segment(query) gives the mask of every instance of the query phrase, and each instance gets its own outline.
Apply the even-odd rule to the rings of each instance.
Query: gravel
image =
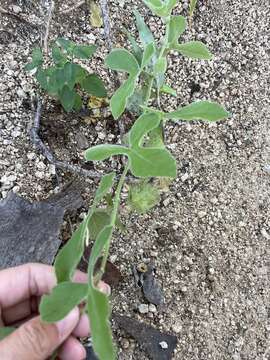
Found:
[[[142,314],[147,314],[149,311],[150,310],[148,304],[140,304],[138,307],[139,313]]]
[[[197,39],[206,43],[215,55],[211,62],[195,61],[172,54],[169,62],[168,81],[177,91],[177,98],[163,97],[164,107],[168,110],[198,99],[211,99],[224,105],[231,113],[230,119],[214,124],[190,123],[168,124],[166,131],[167,142],[178,162],[178,176],[163,197],[160,205],[145,215],[129,214],[126,207],[122,207],[122,217],[127,226],[127,232],[116,232],[111,253],[124,276],[124,281],[112,295],[112,303],[114,310],[148,323],[164,331],[175,333],[179,337],[174,359],[189,360],[269,360],[269,311],[270,293],[269,289],[270,221],[270,177],[268,169],[270,165],[269,116],[270,105],[269,82],[270,75],[269,44],[269,2],[248,0],[244,2],[214,0],[210,2],[199,1],[190,30],[184,33],[183,41]],[[31,25],[14,24],[4,15],[0,20],[1,24],[0,43],[2,81],[0,85],[0,196],[5,197],[8,191],[13,190],[30,199],[40,199],[55,191],[56,183],[55,171],[29,141],[28,130],[32,120],[31,99],[36,92],[36,86],[31,76],[23,70],[33,47],[39,43],[39,31]],[[83,148],[88,144],[117,141],[118,134],[105,120],[91,125],[76,116],[65,115],[51,99],[46,99],[41,135],[59,159],[83,164]],[[92,29],[85,19],[83,7],[66,16],[56,17],[52,21],[51,40],[59,35],[69,37],[82,43],[96,41],[100,48],[91,65],[91,69],[98,72],[112,88],[113,83],[102,63],[102,58],[107,52],[101,29]],[[165,307],[152,311],[134,284],[131,265],[141,263],[154,262],[165,297]],[[161,24],[137,1],[125,1],[120,8],[116,0],[111,2],[114,43],[125,46],[124,38],[120,30],[124,24],[132,32],[135,28],[130,8],[138,6],[159,38],[162,32]],[[42,24],[44,13],[30,2],[3,1],[1,5],[37,25]],[[122,341],[118,344],[120,348],[119,359],[147,359],[143,351],[131,340]],[[89,201],[96,184],[87,180],[84,197]],[[175,13],[187,14],[188,2],[184,1],[175,9]],[[58,171],[61,180],[67,182],[71,176]],[[116,338],[122,339],[123,334],[116,331]],[[107,165],[100,165],[100,170],[105,170]],[[14,10],[14,5],[21,9]]]

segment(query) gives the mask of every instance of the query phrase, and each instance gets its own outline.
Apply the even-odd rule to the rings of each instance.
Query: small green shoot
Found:
[[[58,38],[51,48],[51,58],[54,65],[48,66],[44,66],[44,61],[41,49],[37,48],[32,51],[32,62],[26,65],[25,70],[33,72],[41,88],[51,96],[60,101],[60,102],[64,109],[68,112],[72,110],[79,111],[82,106],[82,96],[83,92],[98,97],[106,97],[107,93],[103,82],[99,76],[93,73],[91,74],[82,66],[74,62],[75,59],[86,60],[90,60],[97,48],[95,45],[77,45],[71,41],[63,38]]]
[[[189,16],[191,19],[193,15],[197,4],[197,0],[190,0],[189,11]]]

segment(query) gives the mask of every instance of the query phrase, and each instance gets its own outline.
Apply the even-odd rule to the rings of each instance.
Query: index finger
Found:
[[[28,299],[32,296],[41,296],[50,292],[52,288],[56,285],[56,277],[52,266],[41,264],[31,263],[11,268],[0,271],[0,303],[3,309],[7,308]],[[74,281],[79,282],[87,282],[87,275],[77,270],[74,277]]]

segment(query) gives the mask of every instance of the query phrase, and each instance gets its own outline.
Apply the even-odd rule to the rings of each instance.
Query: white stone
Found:
[[[29,160],[34,160],[36,158],[36,154],[32,152],[33,153],[29,153],[28,152],[27,157]]]
[[[186,173],[181,177],[181,181],[184,182],[189,178],[189,174],[187,173]]]
[[[162,349],[168,349],[168,345],[167,342],[163,341],[158,344],[160,345]]]
[[[157,308],[154,304],[150,304],[149,307],[149,311],[153,313],[157,312]]]
[[[138,307],[138,309],[141,314],[145,314],[149,312],[149,306],[146,304],[140,304]]]
[[[16,14],[20,13],[21,11],[22,13],[22,10],[19,6],[15,5],[13,5],[12,8],[13,12]]]

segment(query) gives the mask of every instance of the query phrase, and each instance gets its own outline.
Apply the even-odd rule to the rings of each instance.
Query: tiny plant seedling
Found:
[[[189,9],[189,13],[190,19],[193,15],[197,4],[197,0],[190,0]]]
[[[29,71],[33,71],[36,78],[41,88],[51,96],[59,100],[64,109],[68,112],[72,110],[79,111],[82,106],[82,99],[80,94],[84,91],[88,94],[98,97],[106,97],[107,93],[104,85],[100,77],[93,73],[90,74],[87,70],[80,65],[74,62],[75,59],[87,60],[91,59],[97,48],[95,45],[77,45],[72,41],[62,38],[58,38],[51,48],[51,56],[53,65],[44,68],[44,58],[40,48],[35,48],[32,53],[32,61],[24,67]]]
[[[90,317],[92,341],[94,350],[100,360],[116,360],[116,353],[109,321],[110,309],[108,298],[98,290],[98,284],[103,275],[108,257],[111,239],[115,227],[119,225],[118,210],[123,186],[128,172],[142,180],[141,184],[136,183],[130,193],[129,200],[139,212],[144,212],[157,203],[158,193],[150,190],[151,184],[148,180],[155,177],[168,178],[176,178],[176,162],[172,155],[166,148],[163,137],[163,129],[167,122],[200,120],[210,122],[221,120],[229,116],[228,112],[219,104],[208,101],[199,101],[179,108],[171,112],[164,112],[161,106],[162,92],[176,97],[176,91],[166,83],[167,58],[172,50],[192,59],[210,60],[212,56],[206,45],[198,41],[190,41],[186,43],[179,43],[179,38],[186,28],[186,19],[178,15],[172,15],[172,11],[178,0],[144,0],[145,5],[157,16],[161,18],[166,29],[163,39],[158,44],[140,14],[135,10],[135,18],[140,40],[138,43],[131,34],[127,34],[133,50],[114,48],[105,60],[107,67],[113,70],[127,73],[127,78],[111,97],[110,106],[113,116],[117,121],[126,109],[131,109],[138,116],[126,138],[126,145],[118,144],[100,144],[87,150],[84,157],[89,161],[102,161],[116,155],[124,156],[126,160],[122,174],[117,178],[114,171],[102,177],[91,207],[85,219],[74,233],[69,241],[60,251],[55,262],[57,285],[50,294],[43,297],[40,306],[41,318],[46,322],[57,322],[68,314],[73,307],[83,302],[85,303],[84,310]],[[85,246],[92,239],[94,239],[88,266],[88,284],[73,283],[72,278],[84,252]],[[105,200],[107,205],[105,209],[99,206]],[[101,259],[100,265],[97,270],[97,262]],[[42,64],[39,54],[39,62],[38,67]]]

